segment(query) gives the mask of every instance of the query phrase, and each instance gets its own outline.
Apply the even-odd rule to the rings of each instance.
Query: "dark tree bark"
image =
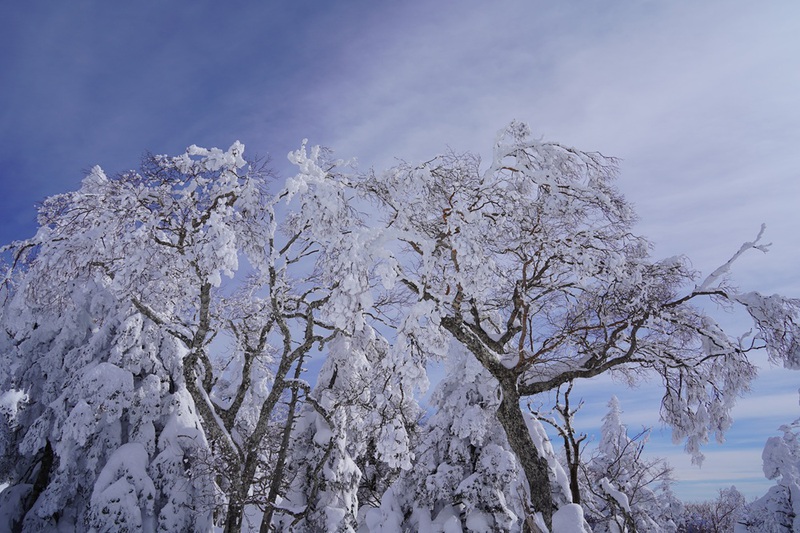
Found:
[[[523,413],[520,407],[520,398],[516,390],[516,379],[506,378],[500,382],[503,395],[497,414],[499,420],[505,431],[509,444],[520,462],[529,485],[530,501],[533,509],[540,512],[549,529],[552,525],[552,517],[555,507],[551,492],[549,472],[546,459],[540,456],[527,428]]]
[[[289,450],[291,434],[294,427],[294,422],[295,414],[299,398],[299,393],[297,382],[300,378],[303,362],[303,355],[301,355],[297,363],[294,375],[294,382],[291,388],[291,396],[286,424],[282,436],[281,444],[272,477],[270,481],[269,491],[266,502],[266,507],[260,527],[260,533],[269,533],[277,499],[280,494],[280,490],[284,483],[284,471]]]
[[[441,320],[442,326],[467,347],[490,373],[497,379],[503,396],[496,415],[506,434],[508,442],[521,465],[529,486],[530,502],[532,509],[541,513],[548,528],[552,527],[552,516],[555,508],[550,485],[549,469],[546,459],[540,456],[534,442],[530,435],[520,404],[520,396],[517,383],[519,374],[515,369],[503,366],[496,357],[477,336],[473,329],[469,329],[461,319],[453,317],[446,317]]]
[[[49,440],[48,440],[42,453],[42,457],[39,463],[39,469],[35,479],[30,493],[25,500],[24,508],[24,512],[20,514],[20,522],[12,525],[13,532],[22,532],[25,517],[35,504],[42,492],[46,489],[50,479],[50,475],[56,461],[56,458]]]

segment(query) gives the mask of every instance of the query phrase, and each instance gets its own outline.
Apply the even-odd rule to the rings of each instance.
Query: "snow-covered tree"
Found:
[[[492,530],[508,530],[520,520],[517,467],[513,454],[509,453],[494,414],[497,407],[496,384],[480,365],[466,357],[457,347],[447,358],[444,378],[437,386],[431,398],[431,404],[435,411],[425,425],[415,456],[415,468],[405,473],[389,498],[367,518],[372,531],[388,531],[398,527],[413,530]]]
[[[70,522],[77,530],[132,524],[133,530],[153,524],[164,530],[205,530],[223,516],[225,531],[240,531],[246,505],[257,503],[263,512],[274,507],[282,493],[288,442],[300,401],[324,410],[320,403],[299,394],[302,363],[339,331],[349,334],[364,328],[366,269],[349,251],[358,247],[349,235],[358,221],[345,196],[342,182],[319,166],[326,163],[320,150],[300,149],[290,157],[300,170],[275,196],[268,195],[265,177],[244,162],[242,144],[236,143],[227,151],[191,147],[184,156],[148,156],[140,171],[109,178],[96,166],[77,191],[47,199],[40,211],[41,228],[33,239],[11,246],[15,267],[7,273],[3,297],[3,356],[10,363],[3,375],[4,390],[24,390],[30,399],[15,413],[13,431],[4,433],[6,461],[20,466],[10,480],[15,494],[25,496],[24,521],[38,520],[46,527]],[[123,461],[115,451],[132,443],[142,444],[147,460]],[[289,417],[279,405],[291,397]],[[141,472],[132,473],[133,465],[144,467],[150,480]],[[114,476],[125,477],[127,485],[116,483]],[[236,278],[225,285],[222,277]]]
[[[437,385],[430,400],[433,413],[423,426],[419,442],[414,451],[415,467],[404,473],[384,498],[379,508],[367,512],[366,521],[370,531],[412,530],[417,531],[521,531],[526,516],[527,488],[519,476],[520,467],[496,418],[496,412],[500,401],[497,382],[459,343],[453,343],[445,362],[445,376]],[[546,437],[544,430],[535,418],[528,416],[529,429],[542,455],[547,457],[554,485],[552,491],[561,495],[561,502],[569,501],[567,477]]]
[[[287,488],[280,506],[276,510],[273,525],[279,531],[325,531],[354,532],[358,525],[360,505],[379,502],[385,490],[403,468],[411,467],[411,440],[418,424],[418,409],[413,398],[404,398],[394,393],[392,370],[384,366],[389,344],[369,326],[351,335],[339,334],[329,345],[328,353],[311,394],[323,409],[305,406],[299,418],[289,454]]]
[[[323,295],[310,307],[315,310],[313,326],[329,333],[325,360],[314,388],[295,379],[287,382],[292,389],[302,390],[307,405],[297,411],[300,415],[297,430],[286,442],[292,445],[288,457],[286,486],[279,492],[284,503],[274,508],[275,527],[289,525],[298,530],[349,530],[354,527],[359,505],[358,496],[376,498],[375,491],[384,489],[399,469],[410,468],[410,439],[416,428],[418,413],[413,393],[403,382],[398,356],[390,354],[389,344],[368,322],[368,314],[382,314],[384,302],[373,300],[374,260],[369,251],[374,248],[375,235],[361,223],[347,196],[350,187],[339,173],[339,162],[330,161],[326,152],[314,147],[309,154],[304,147],[289,156],[301,172],[289,181],[278,199],[300,197],[297,213],[286,216],[290,246],[298,250],[298,259],[314,257],[315,268],[305,282],[294,285],[305,288],[304,297]],[[262,522],[262,531],[270,526],[268,512]]]
[[[709,501],[685,504],[684,515],[681,522],[680,531],[703,533],[733,533],[739,530],[741,517],[745,507],[745,498],[734,486],[720,490],[717,499]],[[768,528],[761,531],[775,532],[781,530]],[[768,520],[768,524],[775,523]]]
[[[583,464],[582,455],[583,449],[581,445],[586,439],[588,435],[584,433],[578,434],[575,425],[575,415],[583,405],[582,400],[574,409],[570,404],[574,382],[569,382],[562,395],[561,387],[556,392],[556,404],[553,409],[558,416],[553,418],[552,413],[543,413],[533,410],[529,404],[529,409],[539,420],[548,424],[557,431],[562,440],[565,464],[569,475],[569,483],[572,502],[576,504],[582,504],[581,485],[583,480],[582,473]]]
[[[211,395],[216,381],[207,348],[215,332],[212,301],[213,288],[221,286],[221,275],[234,275],[241,250],[255,258],[264,253],[259,177],[237,171],[246,166],[238,142],[227,152],[192,147],[182,157],[148,156],[141,170],[110,178],[95,166],[77,191],[48,198],[39,211],[40,229],[35,238],[13,245],[14,269],[8,274],[2,320],[9,350],[4,353],[16,363],[5,375],[5,386],[30,391],[27,419],[18,425],[19,453],[38,464],[25,523],[38,519],[42,529],[69,524],[76,529],[208,529],[221,496],[217,462],[231,462],[231,437],[224,434]],[[136,460],[121,459],[118,449],[132,452],[136,443]],[[26,483],[23,474],[9,480],[16,486]]]
[[[672,480],[664,480],[657,489],[659,496],[658,500],[659,504],[659,508],[655,510],[653,516],[655,521],[665,533],[676,533],[679,529],[684,509],[684,504],[675,494],[672,489]]]
[[[39,265],[33,264],[3,308],[5,335],[3,340],[4,388],[26,390],[26,398],[13,417],[13,437],[3,452],[4,472],[18,501],[3,501],[4,510],[14,509],[16,526],[34,532],[59,527],[80,529],[103,518],[109,528],[136,528],[155,521],[161,513],[181,527],[201,527],[211,516],[195,509],[203,499],[215,496],[206,492],[201,479],[185,469],[183,463],[201,444],[178,437],[196,430],[197,419],[171,385],[171,374],[166,368],[182,355],[174,341],[144,321],[131,305],[121,305],[97,279],[74,280],[58,306],[37,305],[23,285],[42,281],[36,279]],[[193,502],[193,506],[174,504],[168,509],[170,490],[156,490],[148,468],[150,460],[161,463],[176,461],[179,466],[160,478],[159,489],[178,484]],[[120,468],[108,466],[121,448],[136,455],[136,459],[116,461]]]
[[[767,441],[762,454],[765,477],[776,480],[776,485],[772,486],[765,495],[748,505],[743,516],[739,521],[737,532],[745,533],[788,532],[800,530],[800,418],[791,423],[780,427],[783,436],[770,437]]]
[[[596,453],[584,467],[584,496],[581,501],[585,508],[587,519],[596,533],[631,531],[650,532],[675,531],[678,525],[667,516],[676,499],[668,489],[671,470],[663,460],[642,457],[647,439],[647,430],[631,438],[621,419],[621,409],[617,397],[611,396],[608,413],[604,416],[601,428],[601,436]]]
[[[615,160],[532,138],[527,127],[515,122],[497,136],[493,159],[485,169],[476,155],[445,154],[418,165],[404,164],[362,177],[360,188],[377,201],[384,214],[381,267],[416,303],[408,307],[408,316],[425,315],[429,330],[415,344],[418,369],[429,356],[442,356],[442,343],[433,330],[450,335],[468,349],[499,384],[498,418],[530,488],[531,505],[549,525],[556,505],[552,495],[541,487],[550,487],[549,468],[530,437],[519,400],[554,389],[570,381],[610,372],[651,372],[661,376],[666,390],[661,415],[699,461],[701,444],[714,432],[719,438],[731,423],[729,412],[737,396],[747,388],[756,371],[746,356],[751,350],[766,349],[771,357],[795,368],[800,362],[800,342],[797,331],[799,301],[736,291],[725,279],[732,262],[748,249],[767,249],[757,241],[746,243],[733,258],[699,283],[686,258],[650,259],[648,241],[633,233],[634,212],[614,186]],[[727,334],[695,302],[708,297],[725,305],[743,305],[754,319],[756,336],[741,338]]]
[[[732,263],[749,249],[766,250],[759,237],[704,279],[691,271],[685,258],[651,259],[647,240],[633,233],[634,212],[613,185],[615,160],[532,138],[526,126],[514,122],[498,136],[492,161],[485,169],[476,156],[448,154],[417,165],[403,163],[383,173],[354,174],[324,150],[304,146],[288,155],[298,173],[280,186],[244,160],[240,142],[225,150],[190,147],[183,156],[148,156],[140,170],[111,177],[95,166],[77,191],[52,197],[43,202],[37,236],[2,249],[10,261],[0,289],[0,406],[7,423],[0,430],[0,465],[9,485],[0,498],[8,523],[31,529],[207,530],[217,525],[229,533],[247,527],[313,529],[391,528],[390,520],[448,521],[459,527],[550,528],[555,511],[568,523],[579,519],[569,486],[541,425],[521,409],[520,400],[611,371],[636,379],[643,371],[661,376],[666,390],[660,415],[698,461],[702,443],[730,426],[729,410],[756,373],[747,354],[762,349],[789,368],[800,367],[797,300],[737,291],[726,279]],[[427,366],[455,354],[467,359],[473,382],[452,365],[436,397],[436,411],[421,429],[415,399],[428,388]],[[695,302],[704,298],[745,308],[753,318],[755,335],[728,335]],[[482,436],[478,427],[449,434],[446,426],[464,423],[459,406],[473,410],[493,431]],[[304,379],[304,367],[326,357],[316,384]],[[432,490],[414,511],[406,497]]]

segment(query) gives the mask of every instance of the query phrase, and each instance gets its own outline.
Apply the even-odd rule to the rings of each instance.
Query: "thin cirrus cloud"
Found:
[[[669,253],[698,251],[702,262],[718,261],[766,220],[771,228],[769,236],[779,242],[793,234],[783,228],[800,220],[788,198],[800,193],[796,174],[800,158],[792,148],[799,139],[800,108],[791,104],[800,90],[799,39],[793,36],[789,3],[769,7],[713,3],[694,7],[678,2],[669,4],[644,3],[611,13],[591,13],[570,7],[513,4],[517,9],[453,12],[448,18],[435,11],[412,26],[383,24],[360,36],[360,45],[344,63],[342,76],[312,94],[311,100],[326,103],[318,112],[326,142],[346,156],[358,154],[366,164],[389,165],[394,157],[423,160],[451,146],[457,150],[481,150],[486,156],[496,130],[513,118],[524,119],[546,138],[622,157],[622,187],[643,213],[643,226]],[[707,235],[711,245],[693,243]]]

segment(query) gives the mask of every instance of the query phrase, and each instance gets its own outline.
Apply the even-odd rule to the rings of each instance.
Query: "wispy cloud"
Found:
[[[515,2],[479,11],[467,3],[455,8],[435,8],[411,24],[380,21],[357,38],[359,45],[342,65],[341,77],[312,91],[328,142],[346,154],[357,153],[368,164],[386,165],[395,157],[425,159],[449,147],[487,152],[496,129],[514,117],[532,122],[534,130],[549,138],[623,157],[621,186],[641,210],[643,231],[655,239],[665,254],[689,253],[701,269],[713,268],[764,222],[770,224],[769,239],[788,244],[800,222],[793,199],[800,196],[800,156],[793,148],[800,140],[800,108],[793,103],[800,89],[800,42],[793,23],[800,9],[786,1],[759,7],[745,2],[671,3],[618,3],[598,14],[588,7]],[[745,272],[761,271],[789,283],[788,263],[798,253],[789,246],[776,246],[770,261]]]

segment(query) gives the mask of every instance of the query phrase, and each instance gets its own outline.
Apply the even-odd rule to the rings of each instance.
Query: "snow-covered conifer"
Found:
[[[4,451],[11,492],[26,495],[14,505],[16,526],[32,531],[62,528],[112,530],[126,524],[133,529],[155,526],[172,491],[156,490],[152,478],[157,456],[164,455],[163,432],[176,413],[174,395],[170,389],[177,377],[167,367],[180,355],[173,339],[142,319],[132,305],[119,302],[108,289],[103,276],[72,280],[69,292],[57,306],[41,305],[30,291],[24,290],[24,284],[44,282],[36,277],[39,265],[34,262],[20,278],[21,284],[4,305],[4,357],[13,362],[3,379],[4,388],[18,387],[26,391],[26,401],[19,405],[13,419],[14,437]],[[193,527],[204,515],[208,521],[213,508],[194,501],[172,513],[183,527]],[[160,477],[160,486],[191,486],[193,476],[184,467],[185,454],[180,454],[179,467]],[[197,424],[189,411],[183,415],[182,424]],[[135,459],[123,457],[135,449]]]
[[[530,509],[525,507],[527,487],[519,475],[519,464],[495,415],[501,398],[497,381],[458,343],[453,343],[445,363],[445,375],[431,395],[432,414],[423,427],[419,442],[415,449],[415,467],[403,473],[380,507],[369,512],[366,519],[370,531],[388,530],[400,523],[405,528],[423,531],[520,531]],[[540,454],[547,458],[553,484],[550,489],[562,505],[570,502],[566,473],[558,462],[542,427],[533,417],[528,417],[529,429]]]
[[[669,518],[664,518],[676,501],[669,488],[671,470],[663,460],[643,457],[648,432],[644,431],[633,438],[629,436],[621,417],[622,411],[618,399],[613,395],[608,404],[609,410],[603,418],[600,440],[595,454],[584,467],[583,478],[584,489],[582,502],[593,531],[600,533],[622,531],[658,532],[670,529]]]

